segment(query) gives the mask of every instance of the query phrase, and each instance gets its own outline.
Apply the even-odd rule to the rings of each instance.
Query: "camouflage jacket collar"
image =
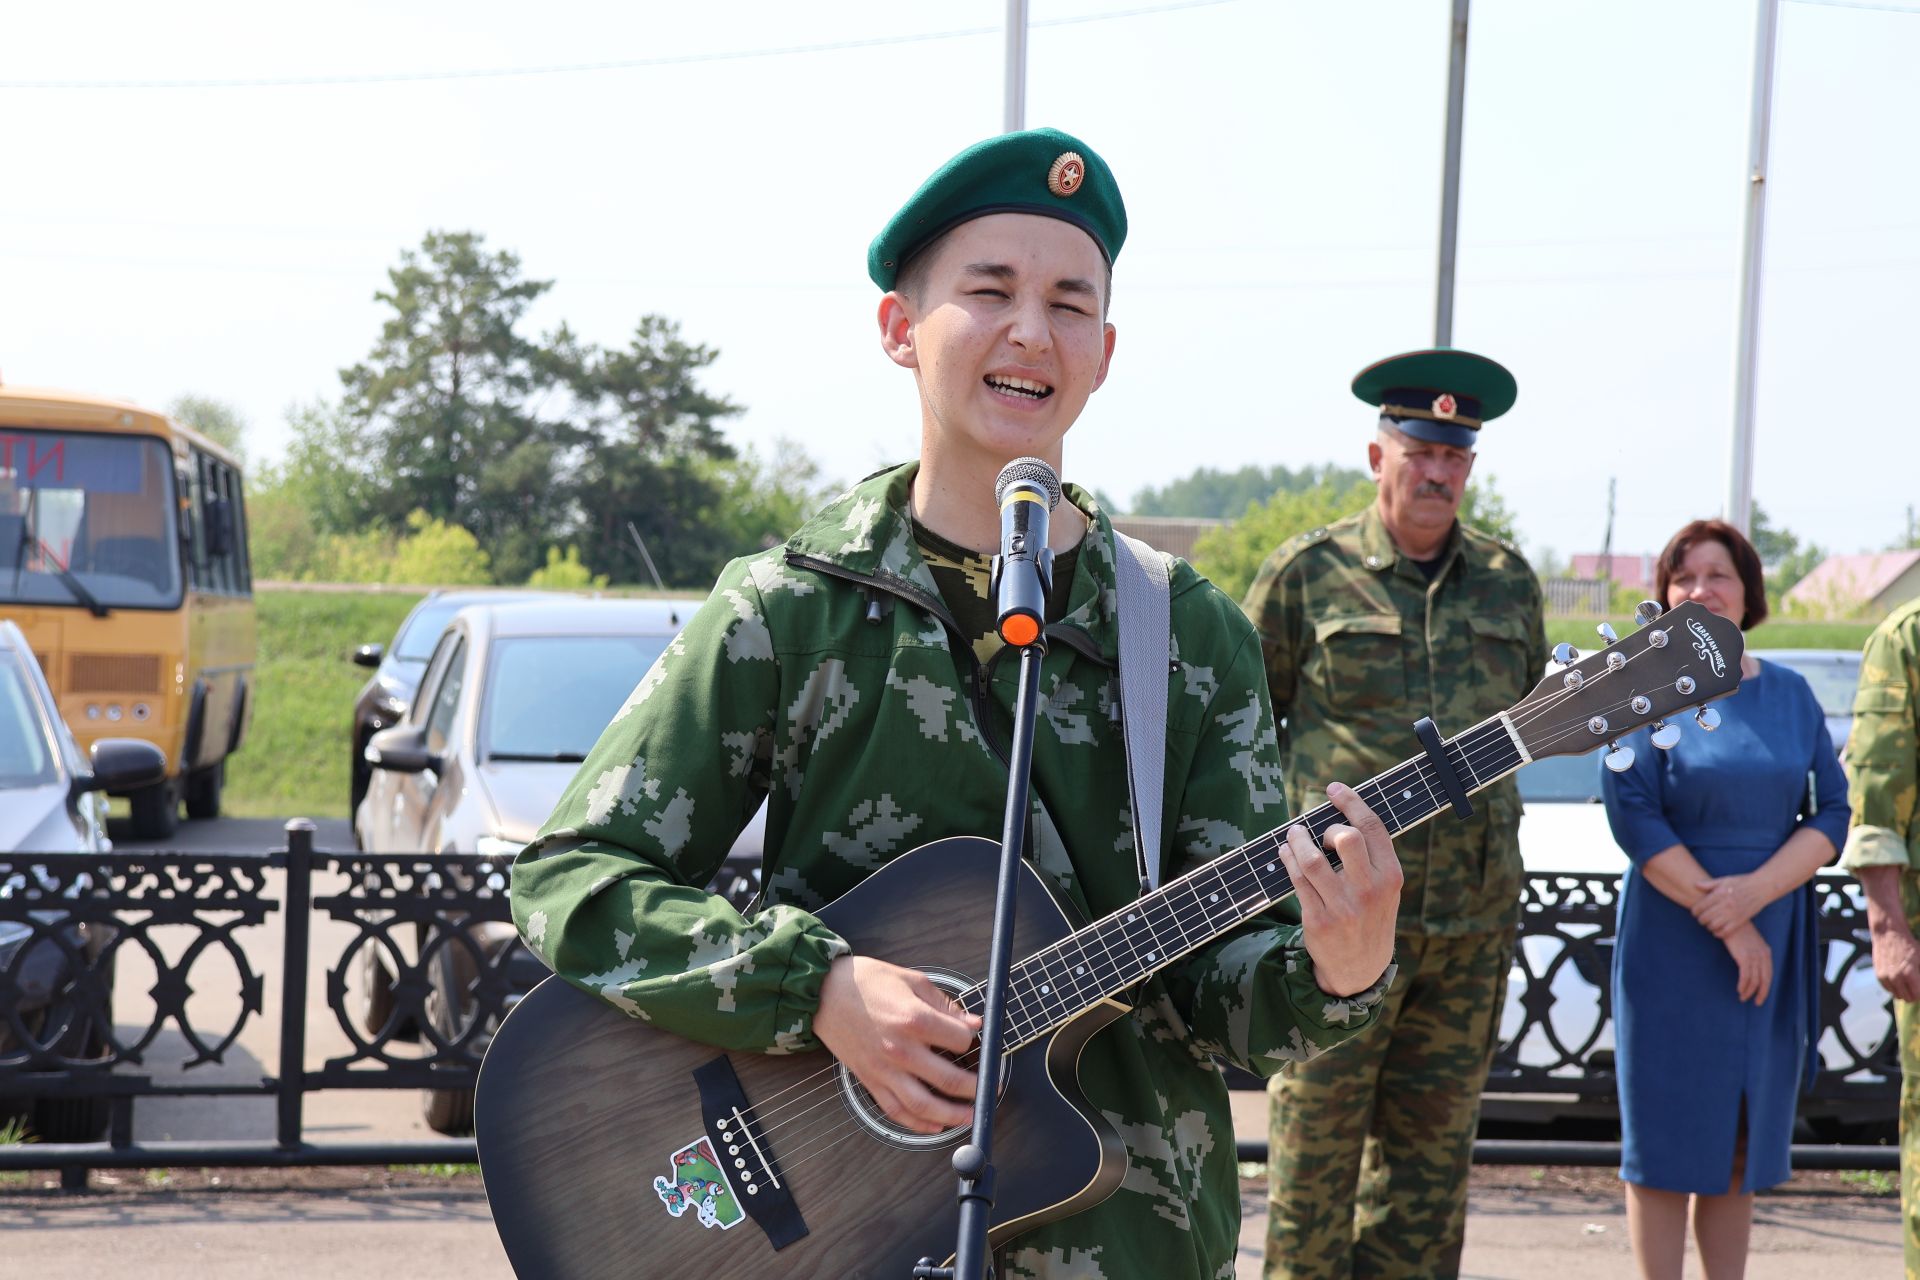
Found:
[[[1368,567],[1383,572],[1392,571],[1402,558],[1408,560],[1409,572],[1418,575],[1420,570],[1395,545],[1386,527],[1376,502],[1367,506],[1359,516],[1360,545]],[[1442,581],[1451,570],[1451,562],[1457,556],[1463,560],[1462,570],[1471,565],[1471,545],[1463,535],[1463,524],[1456,517],[1441,553],[1442,568],[1433,581]]]
[[[913,536],[909,500],[917,460],[870,475],[821,509],[788,540],[783,551],[787,561],[866,582],[908,600],[931,613],[945,614],[940,594]],[[1081,542],[1065,615],[1047,629],[1089,655],[1112,664],[1117,658],[1116,574],[1111,520],[1087,491],[1070,483],[1063,485],[1066,498],[1089,517],[1089,533]]]

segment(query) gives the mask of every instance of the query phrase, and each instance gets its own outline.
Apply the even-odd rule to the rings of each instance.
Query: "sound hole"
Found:
[[[903,1150],[931,1150],[954,1144],[970,1134],[970,1123],[928,1134],[906,1129],[887,1115],[870,1093],[844,1065],[836,1064],[835,1068],[843,1101],[856,1122],[875,1138]],[[962,974],[938,968],[923,969],[938,988],[956,997],[974,986],[973,981]],[[1003,1096],[1006,1079],[1004,1059],[999,1088]],[[977,1044],[967,1055],[971,1059],[977,1052]]]

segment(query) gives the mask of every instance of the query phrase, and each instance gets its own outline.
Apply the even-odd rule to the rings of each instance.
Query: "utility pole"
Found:
[[[1598,565],[1598,576],[1603,579],[1612,580],[1612,541],[1614,522],[1617,478],[1610,476],[1608,488],[1607,513],[1605,530]]]
[[[1023,130],[1025,114],[1028,15],[1028,0],[1007,0],[1005,45],[1003,132],[1011,133]]]
[[[1451,23],[1451,50],[1444,154],[1435,322],[1435,346],[1452,346],[1453,309],[1468,29],[1469,0],[1453,0]]]
[[[1764,220],[1778,0],[1759,0],[1755,32],[1746,201],[1735,369],[1734,403],[1727,493],[1723,518],[1745,533],[1750,526],[1752,503],[1753,434],[1764,229]]]

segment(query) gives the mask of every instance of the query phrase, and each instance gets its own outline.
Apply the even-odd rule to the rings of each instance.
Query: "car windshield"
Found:
[[[1597,803],[1599,799],[1599,763],[1593,753],[1580,756],[1559,756],[1536,760],[1519,770],[1516,779],[1523,802],[1570,803]]]
[[[582,760],[669,641],[668,635],[648,636],[552,636],[503,638],[495,641],[486,689],[481,745],[483,758],[577,762]]]
[[[1794,670],[1807,680],[1824,714],[1828,716],[1851,716],[1859,674],[1860,658],[1858,654],[1827,654],[1810,652],[1770,652],[1760,655],[1766,660]]]
[[[31,681],[16,656],[0,649],[0,789],[20,788],[50,784],[58,781],[51,747],[42,721],[36,713]]]
[[[165,442],[151,437],[43,431],[0,427],[0,601],[79,606],[99,611],[111,607],[173,607],[182,599],[171,455]]]

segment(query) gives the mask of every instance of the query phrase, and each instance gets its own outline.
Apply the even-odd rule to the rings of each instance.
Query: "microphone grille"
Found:
[[[1039,488],[1046,494],[1049,511],[1056,507],[1062,495],[1060,482],[1053,468],[1042,459],[1029,456],[1015,459],[1003,467],[996,480],[995,497],[997,504],[1004,503],[1006,493],[1010,486],[1019,483],[1029,483]]]

